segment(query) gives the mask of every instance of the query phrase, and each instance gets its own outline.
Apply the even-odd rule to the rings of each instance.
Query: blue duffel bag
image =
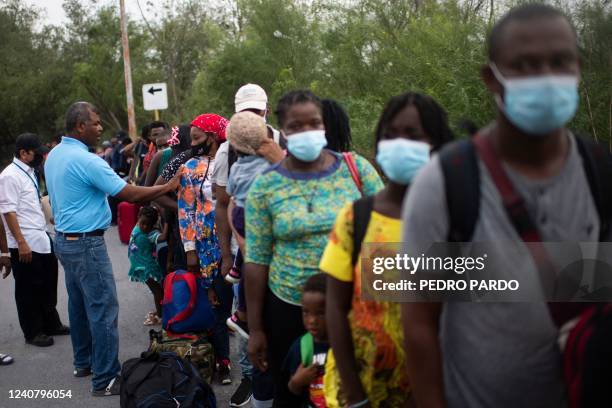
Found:
[[[187,333],[192,332],[199,333],[204,332],[212,328],[215,322],[215,314],[208,300],[208,291],[204,283],[204,279],[197,277],[192,273],[184,270],[178,270],[167,275],[164,281],[164,295],[162,303],[162,323],[163,327],[169,334],[176,333]]]

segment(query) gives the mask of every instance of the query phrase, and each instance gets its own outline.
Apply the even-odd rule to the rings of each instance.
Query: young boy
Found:
[[[326,328],[325,309],[326,274],[320,273],[310,277],[305,283],[302,296],[303,322],[307,333],[295,341],[289,351],[283,365],[283,370],[290,378],[288,385],[289,390],[294,394],[303,396],[303,407],[326,408],[323,385],[324,368],[329,347]]]

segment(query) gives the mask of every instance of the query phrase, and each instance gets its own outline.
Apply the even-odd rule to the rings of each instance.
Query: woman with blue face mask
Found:
[[[245,269],[248,321],[250,334],[248,350],[252,363],[261,371],[269,371],[273,376],[276,390],[275,403],[279,406],[300,406],[300,401],[287,390],[288,379],[281,371],[282,363],[293,341],[305,332],[302,322],[301,291],[307,278],[319,272],[318,265],[337,214],[345,204],[359,198],[361,194],[342,154],[325,149],[326,141],[321,100],[310,91],[293,91],[282,97],[276,111],[281,132],[287,143],[287,158],[272,166],[255,180],[248,193],[246,204],[246,250]],[[375,169],[365,158],[352,154],[364,194],[371,195],[380,190],[382,183]],[[254,398],[260,402],[261,397],[254,393]]]
[[[398,243],[401,239],[400,225],[402,203],[411,182],[422,166],[428,162],[431,151],[454,139],[445,112],[431,97],[411,92],[392,98],[383,111],[376,130],[377,153],[376,161],[389,181],[385,188],[372,197],[367,197],[354,204],[346,205],[340,212],[320,264],[320,269],[329,275],[326,300],[326,314],[330,344],[333,350],[328,356],[324,380],[325,396],[328,407],[412,407],[410,383],[406,373],[406,357],[403,347],[403,336],[399,303],[362,300],[361,257],[353,258],[353,253],[366,254],[359,248],[355,248],[356,225],[365,225],[361,243]]]

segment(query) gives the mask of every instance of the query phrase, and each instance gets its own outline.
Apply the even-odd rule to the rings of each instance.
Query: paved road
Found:
[[[25,407],[29,408],[42,407],[48,408],[63,407],[98,408],[119,406],[119,397],[93,398],[90,394],[90,377],[83,379],[77,379],[72,376],[72,350],[69,336],[55,337],[55,345],[49,348],[39,348],[25,344],[18,322],[14,296],[14,281],[11,276],[4,281],[0,280],[0,352],[12,355],[16,361],[11,366],[0,366],[0,408]],[[137,356],[148,347],[148,328],[142,325],[145,314],[153,308],[151,295],[145,285],[131,282],[127,278],[129,263],[127,259],[127,248],[119,242],[116,228],[111,228],[106,235],[106,241],[112,261],[116,280],[120,307],[119,320],[120,350],[120,362]],[[44,400],[10,399],[9,390],[70,390],[73,398]],[[238,364],[232,364],[234,384],[227,386],[213,384],[219,407],[229,407],[228,401],[240,378]],[[63,276],[63,272],[60,267],[60,279],[58,285],[58,311],[64,323],[68,325],[67,308],[67,297]],[[236,361],[234,344],[236,339],[230,337],[232,348],[232,361]]]

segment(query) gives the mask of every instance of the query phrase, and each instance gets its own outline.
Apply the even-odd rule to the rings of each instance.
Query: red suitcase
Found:
[[[119,237],[121,242],[125,244],[129,243],[131,233],[137,222],[138,214],[140,206],[127,202],[121,202],[118,206],[118,210],[117,221]]]

